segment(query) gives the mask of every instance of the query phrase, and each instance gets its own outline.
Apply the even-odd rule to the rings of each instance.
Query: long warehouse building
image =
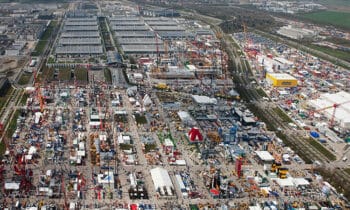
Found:
[[[97,21],[68,21],[70,22],[65,22],[65,26],[96,26],[98,24]]]
[[[112,26],[112,30],[117,31],[149,31],[150,29],[144,25],[140,25],[136,26],[134,25],[132,26]]]
[[[120,32],[115,32],[115,35],[118,39],[119,37],[122,38],[126,38],[131,37],[138,38],[136,37],[143,38],[151,38],[155,36],[154,32],[148,31],[136,31],[128,32],[118,31]]]
[[[98,26],[96,25],[90,25],[88,26],[84,25],[82,26],[64,26],[63,30],[66,31],[98,31]]]
[[[99,55],[103,54],[103,50],[102,46],[80,45],[74,46],[71,45],[67,46],[58,46],[56,49],[56,54],[61,55],[88,55],[92,56],[95,55]]]
[[[61,38],[75,38],[92,37],[96,37],[96,38],[100,37],[100,35],[98,31],[70,31],[68,32],[64,32],[61,34]]]
[[[125,21],[121,22],[110,22],[110,25],[113,26],[141,26],[145,25],[145,23],[140,21]]]
[[[101,45],[102,41],[101,38],[93,37],[94,38],[88,37],[84,37],[82,38],[61,38],[59,41],[59,45],[63,45],[61,46],[68,45]]]
[[[67,18],[64,23],[63,31],[57,44],[55,51],[56,55],[60,58],[85,57],[93,57],[101,55],[105,52],[102,46],[102,40],[100,36],[98,23],[97,21],[97,17],[79,17],[77,18]]]
[[[158,45],[163,45],[163,41],[159,39],[158,41],[154,38],[119,38],[118,41],[121,45],[156,45],[158,42]]]
[[[162,53],[162,55],[165,51],[164,46],[161,45],[157,47],[159,48],[157,49],[156,45],[122,45],[122,50],[123,48],[124,53],[131,54],[153,54]]]

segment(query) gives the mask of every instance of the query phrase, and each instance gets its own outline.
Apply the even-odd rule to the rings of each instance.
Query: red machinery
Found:
[[[242,160],[242,158],[240,157],[241,158],[237,158],[235,163],[235,167],[236,173],[238,178],[241,178],[242,174],[242,163],[243,165]]]

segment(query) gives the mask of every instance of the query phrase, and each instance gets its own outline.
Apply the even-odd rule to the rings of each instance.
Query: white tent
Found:
[[[40,121],[41,116],[42,118],[42,113],[40,112],[36,112],[35,115],[35,124],[38,124]]]
[[[143,104],[144,106],[148,106],[152,104],[152,100],[150,98],[148,94],[146,94],[143,99]]]
[[[179,117],[182,122],[188,122],[193,121],[193,120],[189,113],[185,111],[180,111],[177,113]]]
[[[7,182],[6,181],[4,188],[7,190],[19,190],[20,184],[21,183]]]
[[[206,96],[194,95],[192,95],[193,100],[198,104],[205,105],[209,105],[209,104],[213,105],[217,104],[217,100],[215,98],[211,98]]]
[[[29,148],[28,155],[32,155],[37,153],[37,151],[36,147],[32,146]]]
[[[267,151],[255,151],[256,155],[258,156],[260,160],[265,161],[273,161],[274,159],[274,157]]]
[[[306,186],[310,185],[309,181],[305,180],[307,179],[301,178],[294,178],[293,181],[294,185],[298,187],[299,186]]]
[[[155,189],[156,189],[165,187],[170,188],[168,187],[173,188],[173,185],[170,177],[167,170],[159,167],[155,168],[150,170],[151,175],[154,185]]]
[[[114,183],[114,177],[113,172],[106,172],[103,174],[98,174],[98,183],[101,184],[110,184]]]
[[[281,187],[294,187],[294,181],[293,183],[294,179],[291,177],[287,177],[289,178],[283,179],[278,178],[277,180],[277,184]]]

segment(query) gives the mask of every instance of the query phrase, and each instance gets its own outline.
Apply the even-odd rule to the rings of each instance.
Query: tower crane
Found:
[[[37,81],[37,71],[35,71],[34,74],[33,78],[33,82],[34,84],[37,97],[38,101],[40,105],[40,111],[43,112],[44,110],[44,97],[42,95],[40,88],[40,83],[41,82]]]
[[[330,120],[329,125],[330,128],[334,127],[335,115],[336,111],[338,107],[348,103],[350,103],[350,99],[349,101],[347,101],[340,103],[334,103],[333,105],[322,108],[317,110],[313,110],[309,112],[309,116],[313,117],[314,113],[319,113],[328,109],[333,108],[333,110],[332,115]]]
[[[159,46],[158,39],[158,35],[155,31],[156,46],[156,50],[157,56],[156,54],[157,58],[157,59],[156,63],[157,61],[156,66],[158,70],[159,66],[158,66],[160,61],[159,60]]]
[[[253,46],[253,41],[249,38],[248,37],[247,27],[245,23],[243,23],[243,30],[245,42],[244,51],[247,53],[249,57],[253,57],[256,58],[256,56],[258,53],[258,49],[255,49]]]
[[[156,46],[156,66],[152,68],[152,72],[155,73],[159,73],[160,69],[159,71],[159,62],[160,64],[159,55],[159,49],[158,34],[155,32],[154,31]]]

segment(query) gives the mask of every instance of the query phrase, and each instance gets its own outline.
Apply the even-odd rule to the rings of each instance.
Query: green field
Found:
[[[76,68],[78,69],[75,69],[75,74],[76,80],[81,81],[88,81],[88,76],[87,69],[80,68]]]
[[[71,78],[71,69],[67,68],[63,69],[60,69],[59,72],[58,76],[59,80],[64,81],[69,81]]]
[[[32,74],[28,73],[23,73],[18,81],[19,86],[20,85],[24,85],[28,84],[28,83],[30,80],[32,76]]]
[[[7,89],[5,94],[4,95],[0,97],[0,108],[1,110],[6,103],[9,98],[13,92],[15,90],[11,87]]]
[[[262,88],[258,88],[257,90],[256,88],[257,93],[262,97],[268,97],[268,96]]]
[[[277,107],[278,108],[273,108],[274,112],[285,122],[287,123],[291,123],[293,122],[289,116],[283,111],[281,109]]]
[[[348,52],[340,50],[334,49],[324,46],[312,45],[308,45],[309,47],[319,51],[323,52],[332,56],[348,62],[350,62],[350,52]]]
[[[2,142],[1,140],[0,145],[0,159],[1,161],[2,157],[4,154],[6,150],[6,146],[3,140]]]
[[[51,21],[49,25],[43,34],[41,38],[37,44],[33,52],[32,51],[32,56],[38,56],[42,54],[47,44],[49,39],[51,36],[54,29],[57,25],[57,21]]]
[[[329,160],[334,161],[336,160],[336,156],[327,149],[317,141],[311,138],[310,137],[309,142],[310,144],[321,153],[329,159]]]
[[[346,29],[350,29],[350,12],[345,12],[327,11],[319,11],[321,12],[316,12],[304,14],[301,16],[303,17],[317,23],[323,24],[327,24],[337,26]]]
[[[19,105],[23,106],[26,105],[27,100],[29,97],[29,93],[24,93],[20,100],[20,101]]]
[[[109,84],[113,83],[112,82],[112,78],[111,71],[109,68],[105,68],[104,71],[105,81]]]
[[[16,110],[10,122],[9,123],[8,127],[6,131],[6,136],[9,138],[11,138],[15,131],[17,127],[17,120],[20,114],[20,111],[18,110]]]
[[[44,66],[42,69],[40,74],[38,74],[36,82],[37,81],[44,81],[46,80],[51,81],[54,77],[54,70],[55,69],[51,68]]]
[[[346,169],[343,170],[350,175],[350,168],[346,168]]]
[[[145,116],[140,114],[135,113],[134,116],[135,116],[135,120],[137,124],[146,124],[147,122],[147,120]]]

